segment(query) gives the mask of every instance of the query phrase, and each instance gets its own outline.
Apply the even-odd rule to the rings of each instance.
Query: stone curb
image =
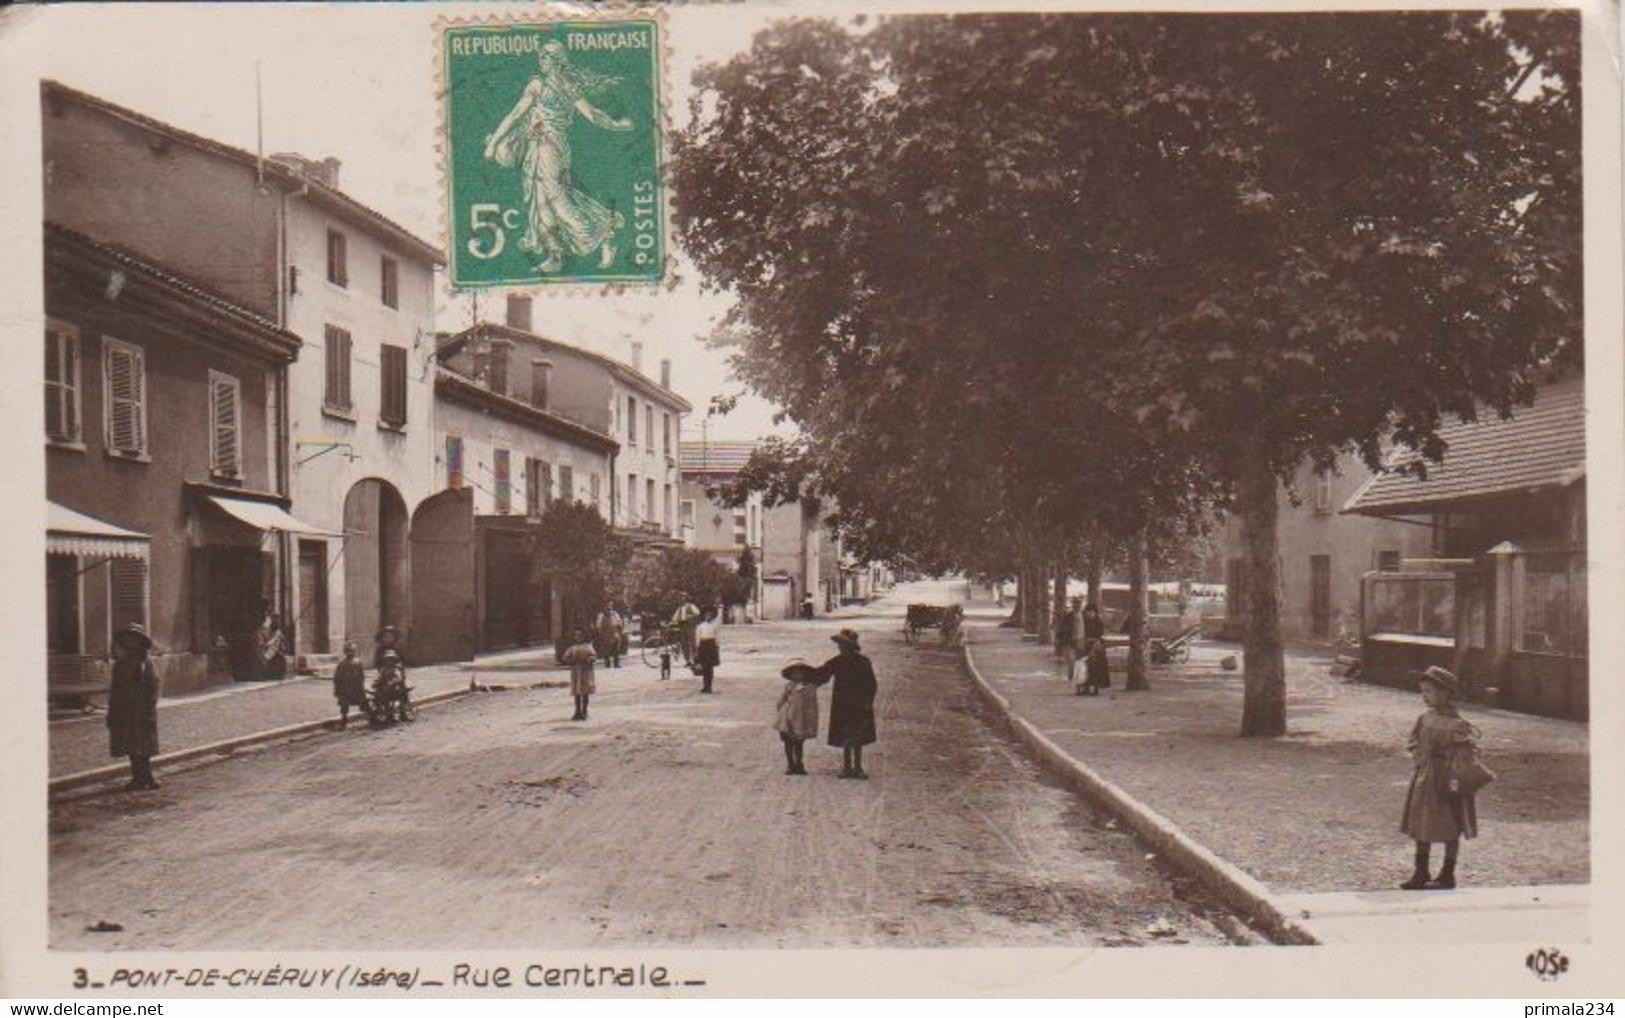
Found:
[[[239,736],[153,757],[153,767],[169,766],[211,755],[226,755],[242,749],[326,730],[334,721],[327,718]],[[119,763],[50,779],[49,794],[54,796],[127,776],[128,764]],[[413,702],[420,708],[471,695],[472,689],[453,689],[429,695]]]
[[[1291,910],[1259,881],[1189,837],[1176,824],[1135,799],[1064,750],[1038,728],[1015,713],[1012,703],[983,677],[976,666],[968,639],[962,646],[965,663],[980,696],[995,709],[1012,732],[1051,769],[1083,795],[1121,821],[1164,858],[1268,934],[1273,942],[1283,945],[1314,945],[1320,942],[1307,928],[1290,917]]]

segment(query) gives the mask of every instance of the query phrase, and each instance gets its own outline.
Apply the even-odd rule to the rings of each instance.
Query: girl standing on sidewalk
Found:
[[[1477,836],[1474,795],[1490,775],[1478,761],[1479,731],[1459,715],[1456,705],[1460,690],[1456,675],[1437,665],[1418,675],[1422,696],[1428,710],[1417,719],[1407,744],[1415,765],[1399,829],[1415,841],[1415,866],[1411,878],[1400,885],[1404,890],[1453,889],[1460,840]],[[1436,877],[1429,878],[1429,850],[1434,841],[1445,844],[1444,864]]]
[[[153,643],[144,627],[136,623],[129,623],[116,632],[113,642],[115,661],[113,665],[106,720],[112,757],[129,757],[131,772],[130,790],[153,790],[159,787],[152,774],[151,759],[158,753],[157,706],[161,685],[148,655]]]
[[[570,687],[575,704],[575,713],[570,720],[577,721],[587,720],[589,698],[595,691],[594,665],[596,653],[585,629],[579,627],[573,631],[573,645],[565,652],[564,661],[571,669]]]

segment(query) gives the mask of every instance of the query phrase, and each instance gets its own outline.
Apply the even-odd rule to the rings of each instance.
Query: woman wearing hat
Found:
[[[151,758],[158,754],[157,705],[159,694],[159,680],[149,657],[152,641],[145,627],[131,622],[116,633],[113,642],[114,660],[106,720],[110,741],[110,754],[114,757],[129,757],[132,778],[127,787],[132,790],[159,788],[151,769]]]
[[[1477,836],[1474,789],[1462,788],[1458,779],[1463,761],[1476,761],[1479,731],[1460,716],[1455,703],[1461,692],[1456,675],[1436,665],[1417,675],[1427,711],[1418,718],[1407,743],[1415,765],[1400,825],[1401,831],[1415,841],[1415,866],[1411,878],[1400,885],[1404,890],[1447,889],[1456,887],[1455,873],[1460,840]],[[1445,844],[1445,859],[1437,877],[1429,878],[1429,859],[1431,843]]]
[[[860,652],[858,633],[851,629],[843,629],[831,638],[840,648],[840,652],[817,670],[821,682],[833,679],[828,744],[843,748],[842,778],[868,778],[862,767],[862,747],[877,741],[873,704],[878,684],[870,660]]]

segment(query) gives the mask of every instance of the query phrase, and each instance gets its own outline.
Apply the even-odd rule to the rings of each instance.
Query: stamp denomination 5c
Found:
[[[516,21],[444,25],[440,34],[450,281],[453,287],[660,282],[666,262],[665,201],[661,179],[662,126],[661,25],[656,18],[576,21]]]

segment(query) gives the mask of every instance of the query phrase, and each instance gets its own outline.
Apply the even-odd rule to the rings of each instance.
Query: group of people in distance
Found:
[[[1072,597],[1069,609],[1057,621],[1055,636],[1057,653],[1066,661],[1067,680],[1079,696],[1099,695],[1100,690],[1110,686],[1110,674],[1105,637],[1105,625],[1098,607],[1092,600],[1086,603],[1082,597]],[[1082,682],[1078,681],[1080,659],[1083,663]]]

